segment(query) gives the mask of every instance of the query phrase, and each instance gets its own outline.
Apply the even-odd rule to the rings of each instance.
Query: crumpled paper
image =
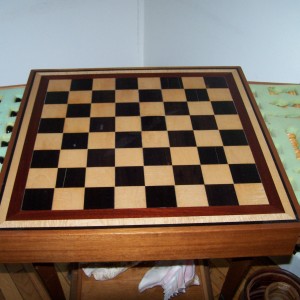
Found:
[[[86,276],[90,277],[92,276],[97,280],[103,281],[115,278],[115,277],[124,272],[129,268],[134,266],[138,264],[140,262],[122,262],[118,263],[105,263],[89,265],[88,267],[82,269],[86,275]]]
[[[139,291],[142,292],[147,289],[151,288],[158,285],[164,289],[164,300],[168,300],[173,297],[180,293],[185,293],[187,287],[194,285],[200,285],[199,277],[195,274],[195,265],[193,260],[188,260],[182,261],[170,261],[166,266],[166,262],[161,261],[156,263],[156,265],[147,272],[144,276],[142,280],[139,285]]]

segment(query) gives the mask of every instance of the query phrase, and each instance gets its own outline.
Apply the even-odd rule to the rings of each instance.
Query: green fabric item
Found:
[[[300,145],[300,85],[273,85],[251,84],[250,86],[265,122],[270,133],[278,153],[285,169],[298,201],[300,205],[300,158],[297,158],[296,152]]]
[[[6,152],[8,143],[11,137],[11,131],[14,125],[16,118],[16,116],[20,106],[20,101],[22,97],[24,92],[24,88],[11,88],[7,89],[0,90],[0,172],[2,165],[2,160],[4,159]]]

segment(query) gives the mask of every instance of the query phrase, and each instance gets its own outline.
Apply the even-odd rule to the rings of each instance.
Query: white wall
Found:
[[[25,0],[0,0],[0,86],[26,83],[30,70],[37,68],[69,68],[129,66],[137,66],[142,64],[143,52],[140,40],[142,36],[138,22],[142,22],[140,14],[141,8],[138,0]]]
[[[248,80],[283,82],[300,82],[300,15],[300,0],[213,0],[41,0],[0,0],[0,86],[26,83],[30,70],[37,68],[77,68],[94,67],[155,66],[198,65],[202,66],[241,65]]]
[[[300,83],[300,0],[253,0],[249,1],[241,0],[184,0],[145,0],[145,45],[144,62],[146,66],[197,65],[203,66],[232,65],[241,65],[248,80]]]

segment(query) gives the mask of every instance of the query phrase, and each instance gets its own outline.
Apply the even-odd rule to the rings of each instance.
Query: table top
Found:
[[[58,252],[73,243],[80,243],[69,258],[83,250],[84,242],[83,237],[93,245],[107,244],[107,255],[102,253],[101,260],[119,260],[120,254],[109,252],[114,243],[120,243],[128,258],[134,259],[142,255],[138,249],[133,250],[131,243],[141,238],[147,246],[146,259],[165,256],[161,252],[167,242],[177,250],[175,256],[186,257],[197,251],[201,257],[229,256],[241,256],[250,252],[259,255],[267,250],[279,254],[291,251],[299,233],[298,210],[293,192],[241,69],[237,67],[203,68],[183,68],[58,70],[33,70],[30,75],[8,148],[0,177],[1,188],[0,228],[4,229],[0,234],[9,249],[17,245],[8,237],[11,232],[17,233],[19,241],[28,238],[24,248],[33,256],[31,239],[46,247],[47,240],[57,243],[47,256],[57,261],[62,257]],[[233,250],[223,249],[224,244],[232,243],[234,235],[237,248]],[[204,248],[197,238],[205,239],[207,243]],[[247,248],[244,243],[253,239],[253,245]],[[101,258],[93,249],[92,259]],[[116,236],[120,237],[124,242],[110,240]],[[216,240],[223,241],[219,246],[212,247]],[[35,257],[42,260],[43,254],[35,253]],[[186,245],[177,245],[177,238]],[[60,236],[64,241],[56,242]]]

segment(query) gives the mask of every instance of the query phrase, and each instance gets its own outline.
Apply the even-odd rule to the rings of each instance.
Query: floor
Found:
[[[7,300],[51,300],[48,294],[40,280],[32,264],[0,264],[0,300],[4,299]],[[66,299],[69,299],[70,295],[70,279],[68,270],[69,266],[68,264],[57,264],[55,265]]]

